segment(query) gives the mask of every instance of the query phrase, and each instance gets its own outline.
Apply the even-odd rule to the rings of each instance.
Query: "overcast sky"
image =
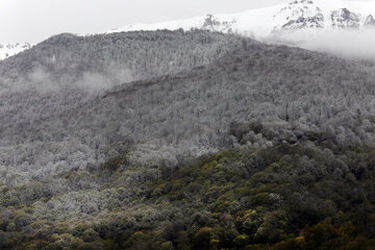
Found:
[[[191,17],[211,13],[230,13],[284,2],[287,0],[0,0],[0,42],[8,42],[21,41],[38,42],[52,35],[64,32],[81,33],[86,33],[104,31],[138,22],[146,23],[163,21]]]

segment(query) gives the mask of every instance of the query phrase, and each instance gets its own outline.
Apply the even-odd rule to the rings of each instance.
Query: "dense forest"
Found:
[[[167,31],[118,33],[83,37],[66,34],[55,36],[22,53],[0,62],[0,249],[375,249],[375,63],[367,61],[351,61],[328,55],[285,46],[264,44],[245,37],[198,30],[184,31]]]

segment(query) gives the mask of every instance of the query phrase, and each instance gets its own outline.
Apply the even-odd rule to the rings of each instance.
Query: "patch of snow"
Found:
[[[15,43],[1,44],[0,42],[0,60],[3,60],[9,57],[19,53],[32,47],[30,43],[24,42],[26,43]]]

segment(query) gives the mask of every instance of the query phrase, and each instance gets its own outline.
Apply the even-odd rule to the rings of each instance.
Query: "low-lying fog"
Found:
[[[300,47],[306,49],[320,52],[324,52],[347,58],[348,59],[362,59],[375,61],[375,29],[365,29],[361,30],[309,30],[279,34],[275,34],[261,40],[268,43],[277,43]]]

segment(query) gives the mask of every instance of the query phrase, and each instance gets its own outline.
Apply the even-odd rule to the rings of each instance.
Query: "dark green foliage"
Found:
[[[307,140],[296,145],[282,144],[267,148],[239,148],[222,152],[176,169],[170,176],[138,184],[141,189],[134,197],[123,200],[120,196],[108,197],[106,201],[115,205],[108,211],[95,212],[89,222],[71,225],[59,219],[54,222],[60,225],[53,230],[45,231],[40,226],[36,226],[41,218],[36,206],[27,209],[21,204],[17,207],[8,206],[15,212],[3,219],[0,237],[6,237],[1,241],[4,247],[17,246],[23,240],[23,247],[48,249],[62,247],[93,249],[107,248],[126,249],[317,249],[372,249],[375,245],[375,203],[373,197],[375,192],[373,160],[375,156],[375,151],[371,148],[327,148],[323,146],[314,146]],[[112,186],[102,185],[103,191],[110,188],[111,192],[119,192],[125,184],[118,181],[129,171],[124,168],[117,168],[106,174]],[[364,174],[355,176],[359,166],[362,166]],[[350,156],[350,160],[342,161],[344,156]],[[116,165],[117,160],[106,163]],[[107,172],[107,167],[97,171]]]

